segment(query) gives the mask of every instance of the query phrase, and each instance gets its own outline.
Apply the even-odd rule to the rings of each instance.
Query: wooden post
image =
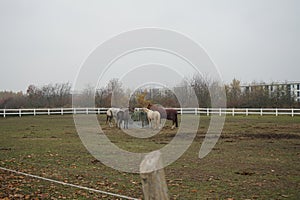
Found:
[[[164,171],[162,165],[161,155],[160,151],[154,151],[145,156],[144,160],[141,162],[140,166],[140,170],[142,181],[142,186],[145,200],[167,200],[169,199],[168,194],[167,184],[166,183]]]

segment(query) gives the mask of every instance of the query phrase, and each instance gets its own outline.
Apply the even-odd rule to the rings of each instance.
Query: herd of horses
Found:
[[[141,109],[129,108],[122,109],[120,108],[109,108],[106,113],[107,118],[106,119],[106,125],[108,122],[110,127],[113,127],[113,119],[114,119],[116,126],[120,129],[122,125],[123,122],[124,126],[124,129],[128,129],[128,125],[131,118],[132,114],[138,114],[138,118],[142,123],[142,127],[146,126],[148,124],[151,128],[156,129],[160,129],[161,119],[165,119],[173,121],[172,122],[172,126],[171,128],[173,129],[178,126],[178,119],[177,114],[178,116],[177,110],[171,108],[167,109],[163,108],[162,106],[149,104],[148,106]]]

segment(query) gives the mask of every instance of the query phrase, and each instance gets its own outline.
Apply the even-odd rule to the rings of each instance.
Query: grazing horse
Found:
[[[148,117],[147,118],[147,113],[143,111],[140,111],[139,114],[139,119],[140,119],[142,123],[142,127],[144,127],[144,126],[149,124]]]
[[[178,126],[178,119],[177,114],[178,114],[177,110],[173,109],[165,109],[161,106],[157,105],[148,104],[147,108],[152,110],[154,111],[158,111],[160,114],[162,119],[172,120],[173,123],[171,129],[174,129],[176,125],[177,128]]]
[[[146,113],[147,113],[147,117],[150,124],[151,121],[151,127],[154,129],[158,129],[161,127],[159,127],[160,125],[160,121],[161,117],[159,112],[157,111],[153,111],[149,109],[145,108],[141,109]]]
[[[129,110],[127,109],[121,109],[117,114],[117,126],[120,130],[122,122],[124,121],[124,129],[128,129],[129,117],[130,119]]]
[[[133,109],[133,114],[131,115],[131,119],[134,121],[141,121],[142,125],[142,127],[143,127],[149,124],[147,116],[147,113],[142,110],[138,109],[133,108],[135,109]]]
[[[106,125],[109,121],[109,126],[111,127],[113,126],[112,121],[113,117],[116,124],[117,122],[117,113],[121,110],[118,108],[109,108],[106,113],[107,118],[106,121]]]

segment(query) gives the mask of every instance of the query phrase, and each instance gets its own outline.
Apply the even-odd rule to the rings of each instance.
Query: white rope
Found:
[[[47,181],[59,184],[66,186],[74,187],[77,188],[94,192],[99,193],[100,193],[104,194],[121,198],[125,199],[134,200],[139,200],[139,199],[122,195],[117,194],[109,192],[99,190],[82,186],[72,184],[47,178],[42,177],[35,175],[30,174],[22,172],[21,172],[14,170],[1,167],[0,168],[1,170],[8,171],[14,173],[19,174],[30,177]]]

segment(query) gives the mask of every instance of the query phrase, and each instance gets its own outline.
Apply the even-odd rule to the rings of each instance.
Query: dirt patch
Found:
[[[259,133],[255,134],[249,133],[251,134],[244,135],[242,136],[246,136],[252,138],[256,138],[260,139],[258,138],[267,139],[300,139],[300,135],[293,134],[287,133]]]
[[[13,149],[6,147],[0,147],[0,151],[11,151]]]
[[[235,174],[246,176],[251,176],[255,174],[254,172],[242,171],[240,172],[235,172]]]

